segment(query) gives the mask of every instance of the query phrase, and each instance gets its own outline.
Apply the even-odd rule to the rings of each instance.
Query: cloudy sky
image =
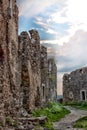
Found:
[[[87,66],[87,56],[86,58],[87,52],[87,13],[86,15],[87,9],[87,0],[17,0],[19,8],[19,33],[22,31],[26,30],[27,31],[33,28],[37,29],[40,35],[41,41],[41,43],[48,47],[49,56],[55,57],[58,69],[58,94],[61,94],[62,92],[62,77],[64,73],[68,73],[78,68],[80,68],[86,66]]]

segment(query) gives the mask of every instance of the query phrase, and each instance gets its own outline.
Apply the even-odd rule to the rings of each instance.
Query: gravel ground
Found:
[[[54,129],[57,130],[83,130],[85,129],[73,128],[73,124],[76,123],[74,122],[81,118],[85,116],[87,116],[87,111],[83,110],[79,110],[71,107],[70,106],[66,106],[64,107],[72,112],[68,115],[64,117],[66,118],[61,119],[59,122],[54,122],[53,125]]]

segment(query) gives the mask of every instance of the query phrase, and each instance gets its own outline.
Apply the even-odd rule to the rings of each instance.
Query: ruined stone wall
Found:
[[[41,46],[41,60],[40,58],[41,66],[41,93],[42,101],[42,105],[48,101],[48,65],[47,52],[47,48],[43,46]]]
[[[28,32],[22,32],[19,37],[19,42],[18,39],[18,9],[16,4],[16,0],[1,0],[0,3],[0,123],[4,122],[3,123],[5,126],[5,118],[9,117],[10,116],[15,117],[19,116],[20,113],[21,115],[21,111],[23,108],[29,112],[36,108],[41,106],[41,101],[42,101],[46,102],[48,99],[48,95],[53,101],[56,96],[56,72],[57,72],[55,64],[53,61],[51,62],[52,66],[50,73],[52,75],[53,79],[48,78],[48,72],[47,54],[47,50],[44,46],[40,48],[40,37],[37,31],[35,30],[31,30]],[[51,94],[50,96],[47,94]]]
[[[56,101],[57,97],[57,68],[55,62],[53,58],[49,58],[51,59],[48,59],[48,76],[49,90],[49,100],[52,101]]]
[[[1,122],[1,118],[5,119],[5,117],[10,115],[11,116],[16,116],[17,114],[17,110],[16,110],[18,106],[18,96],[16,77],[17,67],[16,63],[17,59],[17,47],[18,43],[17,39],[18,35],[17,32],[18,26],[17,21],[18,23],[18,10],[15,2],[17,1],[13,0],[11,4],[12,4],[11,8],[10,9],[10,4],[8,0],[2,0],[4,1],[0,1],[0,120]],[[13,12],[11,16],[11,11]]]
[[[16,1],[15,0],[11,0],[9,1],[8,2],[7,13],[6,28],[6,40],[8,48],[8,67],[9,71],[10,85],[10,90],[12,95],[12,99],[13,98],[11,102],[12,108],[14,112],[13,113],[18,110],[15,109],[18,109],[19,101],[18,102],[19,96],[19,87],[18,76],[19,78],[18,73],[19,73],[18,70],[18,62],[17,64],[18,58],[18,9],[16,3]],[[15,116],[18,114],[16,113],[13,115]]]
[[[40,104],[40,89],[41,81],[40,64],[40,38],[38,32],[35,30],[31,30],[30,29],[29,34],[26,32],[22,32],[20,36],[19,37],[19,55],[21,56],[19,56],[21,64],[19,65],[21,65],[20,69],[21,75],[21,86],[20,91],[21,89],[22,87],[22,92],[20,92],[24,95],[23,96],[21,100],[25,109],[28,111],[30,111],[34,109],[34,108],[39,106]]]
[[[87,68],[85,67],[86,68],[82,68],[74,71],[69,74],[64,74],[63,79],[63,98],[64,102],[79,101],[86,101],[87,99]]]

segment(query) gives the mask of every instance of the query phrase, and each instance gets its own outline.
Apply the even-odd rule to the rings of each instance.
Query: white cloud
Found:
[[[78,30],[70,39],[69,42],[68,41],[65,45],[64,43],[62,47],[61,45],[60,48],[58,50],[59,54],[58,52],[58,85],[59,83],[58,88],[59,92],[58,93],[62,92],[62,77],[64,73],[68,73],[76,69],[81,68],[85,66],[87,66],[87,32],[86,32],[82,30]]]
[[[61,23],[70,22],[68,23],[78,25],[83,24],[87,24],[87,14],[86,16],[87,9],[87,5],[86,7],[87,3],[87,0],[82,1],[84,0],[67,0],[66,3],[66,7],[65,5],[63,9],[62,7],[60,11],[55,11],[57,12],[52,13],[51,18],[52,18],[54,22],[59,23]]]
[[[87,3],[87,0],[66,0],[66,7],[65,5],[62,9],[61,7],[61,10],[54,12],[51,14],[50,21],[54,21],[52,22],[59,24],[63,23],[64,24],[68,24],[69,26],[70,27],[66,29],[67,35],[60,37],[60,41],[63,42],[68,42],[71,36],[72,37],[74,35],[77,30],[81,30],[81,29],[85,31],[87,31],[87,14],[86,16],[87,9],[87,5],[86,7]],[[60,31],[59,29],[58,31]]]
[[[59,32],[54,29],[52,29],[52,25],[50,24],[50,22],[48,22],[48,19],[45,19],[41,17],[35,17],[35,21],[34,21],[36,24],[38,24],[39,26],[41,26],[42,29],[43,29],[43,31],[45,31],[46,33],[55,35],[55,39],[56,39],[56,37],[59,37],[60,35]],[[54,42],[57,42],[58,40],[54,40]],[[45,30],[44,29],[45,29]],[[55,44],[55,43],[54,44]]]
[[[23,0],[25,1],[18,0],[20,12],[20,16],[24,16],[29,17],[35,16],[36,14],[40,13],[46,9],[48,7],[56,3],[56,2],[60,4],[64,4],[62,2],[65,0],[61,0],[61,3],[60,0],[47,0],[49,1],[45,0],[44,1],[40,0]]]
[[[86,14],[87,10],[87,5],[86,7],[87,3],[87,0],[82,1],[84,0],[68,0],[67,3],[67,11],[66,15],[68,16],[68,20],[72,23],[78,23],[76,24],[85,23],[83,24],[87,23],[87,18]]]
[[[39,25],[43,28],[46,29],[50,28],[50,25],[46,22],[47,21],[43,22],[43,18],[36,17],[35,21],[34,22]]]
[[[50,44],[55,44],[53,45],[57,44],[59,47],[59,45],[62,46],[63,44],[62,45],[63,42],[58,41],[60,40],[41,40],[42,45],[43,44],[47,43]]]
[[[81,30],[79,30],[79,32],[78,30],[72,38],[71,37],[68,43],[64,44],[60,50],[59,51],[59,56],[63,56],[61,57],[66,58],[62,60],[62,63],[60,58],[59,60],[59,69],[65,69],[65,72],[67,72],[67,68],[71,68],[72,69],[68,71],[71,71],[75,68],[82,67],[87,65],[87,57],[86,59],[87,55],[87,32],[85,32]]]

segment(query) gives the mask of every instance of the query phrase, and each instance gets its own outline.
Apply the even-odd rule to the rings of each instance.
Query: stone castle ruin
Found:
[[[28,112],[30,112],[37,107],[39,107],[43,105],[47,102],[51,100],[53,101],[56,100],[57,84],[57,70],[55,62],[52,58],[48,60],[47,53],[47,48],[43,46],[40,45],[40,38],[39,33],[35,30],[31,30],[28,32],[22,32],[18,37],[18,8],[16,4],[16,0],[0,0],[0,122],[3,122],[3,125],[5,125],[5,117],[9,116],[16,117],[20,116],[23,109],[24,109]]]
[[[64,74],[63,79],[63,98],[64,102],[74,102],[78,101],[76,102],[83,101],[87,101],[87,67],[83,67],[85,68],[81,68],[74,71],[69,74]]]
[[[19,48],[18,52],[19,56],[19,64],[20,76],[20,80],[21,92],[20,92],[23,98],[22,101],[23,105],[25,109],[32,110],[35,106],[39,106],[40,104],[40,95],[41,87],[40,89],[41,82],[41,78],[40,61],[40,38],[38,32],[36,30],[32,30],[28,32],[30,33],[30,37],[27,32],[22,32],[19,37]]]

